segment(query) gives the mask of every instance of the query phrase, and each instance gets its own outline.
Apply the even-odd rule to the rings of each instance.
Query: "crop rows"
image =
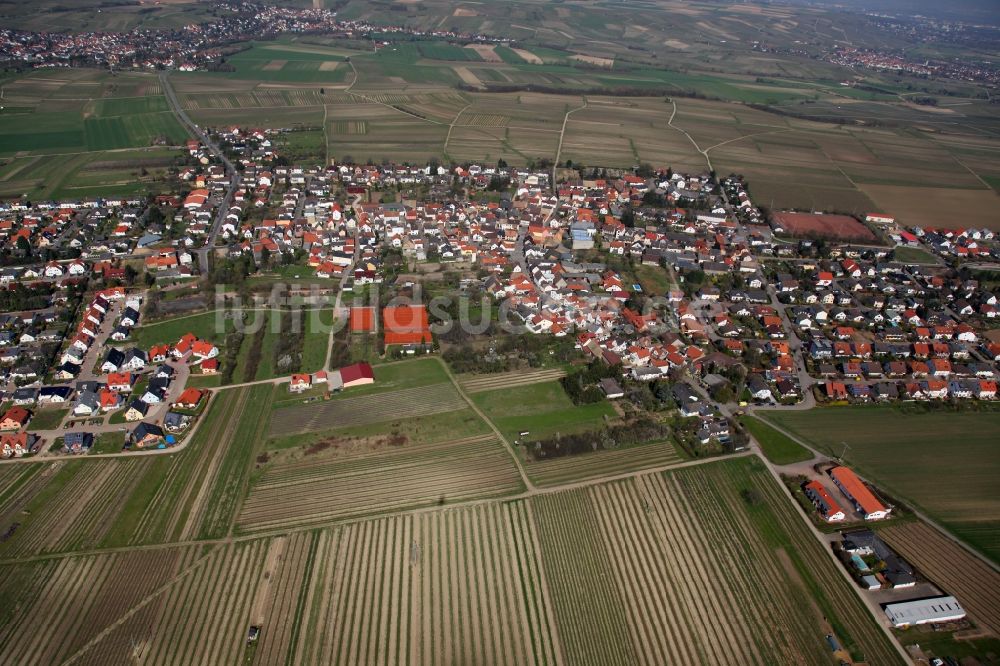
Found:
[[[552,369],[550,370],[541,370],[530,372],[515,372],[481,376],[477,375],[461,377],[460,384],[467,393],[478,393],[492,390],[517,387],[561,379],[566,373],[562,370]]]
[[[303,90],[260,90],[255,92],[237,93],[201,93],[184,95],[184,107],[193,110],[212,109],[236,109],[250,107],[314,106],[322,104],[325,100],[320,97],[317,91],[305,89]]]
[[[112,554],[63,559],[57,563],[42,564],[19,570],[16,575],[26,577],[25,590],[33,592],[30,597],[21,600],[23,607],[4,627],[0,642],[0,663],[59,663],[81,651],[85,652],[92,639],[168,580],[177,565],[192,553],[194,549],[166,549],[144,553]],[[118,661],[122,661],[125,653],[118,653]]]
[[[459,410],[468,407],[451,383],[442,383],[429,386],[352,398],[341,398],[326,402],[275,410],[270,427],[270,437],[326,430],[341,427],[367,425],[380,422]]]
[[[246,391],[222,391],[211,397],[211,401],[204,413],[197,433],[184,450],[170,457],[170,467],[161,477],[158,489],[142,511],[130,543],[147,543],[151,541],[172,539],[184,531],[190,532],[187,521],[192,509],[197,516],[198,506],[193,507],[205,478],[212,470],[211,462],[222,448],[229,444],[232,432],[247,396]]]
[[[367,121],[363,120],[340,120],[331,123],[331,129],[332,133],[342,135],[362,135],[368,133],[368,128]]]
[[[72,461],[64,465],[55,465],[34,479],[40,483],[27,483],[25,490],[31,492],[32,496],[23,498],[29,512],[20,520],[21,524],[4,546],[4,553],[10,556],[57,551],[93,545],[101,541],[117,515],[125,498],[135,489],[147,461],[113,460],[109,461]]]
[[[756,514],[762,522],[754,527],[759,531],[767,531],[775,538],[796,546],[794,551],[787,554],[795,558],[799,575],[808,578],[806,584],[809,592],[825,616],[829,618],[842,644],[856,646],[856,651],[863,653],[868,664],[900,664],[902,659],[892,642],[873,620],[870,613],[858,596],[851,582],[843,576],[837,564],[811,534],[810,529],[782,489],[765,474],[759,471],[752,475],[752,485],[764,498],[770,510]],[[725,472],[728,484],[735,488],[744,488],[747,483],[745,470],[737,463],[718,466],[719,472]]]
[[[350,459],[272,467],[251,490],[238,517],[238,525],[244,532],[323,522],[354,516],[374,514],[418,505],[506,494],[521,489],[520,477],[508,453],[491,437],[472,442],[461,442],[448,446],[417,447]]]
[[[299,643],[298,663],[375,664],[560,664],[561,659],[544,585],[531,521],[524,503],[491,503],[477,507],[363,522],[323,534],[316,558],[315,582],[303,621],[305,631]]]
[[[264,540],[218,547],[179,581],[166,590],[148,621],[149,634],[139,659],[142,663],[165,664],[232,664],[237,662],[243,651],[255,593],[262,581],[268,544]]]
[[[664,442],[616,450],[605,450],[525,463],[526,470],[533,482],[540,486],[551,486],[573,481],[630,472],[652,467],[658,467],[677,463],[682,461],[672,444]]]
[[[270,562],[252,611],[250,622],[263,628],[254,658],[254,663],[265,664],[283,663],[291,653],[298,628],[298,612],[302,607],[307,586],[310,579],[318,536],[312,533],[300,533],[287,537],[280,537],[271,542],[269,557]]]
[[[1000,634],[1000,573],[977,557],[966,551],[959,545],[933,528],[922,523],[915,522],[887,528],[879,532],[889,545],[937,585],[956,597],[979,627],[996,635]]]
[[[642,476],[635,479],[534,498],[546,574],[549,578],[556,618],[568,662],[585,664],[744,663],[829,663],[829,651],[822,638],[831,632],[866,655],[869,664],[900,663],[895,652],[847,583],[808,532],[790,538],[783,520],[792,511],[776,486],[760,471],[749,473],[770,504],[750,512],[741,490],[747,484],[748,469],[731,465],[716,465]],[[819,585],[833,601],[814,601]]]
[[[505,127],[510,123],[510,118],[500,114],[479,113],[463,114],[462,125],[485,127]]]

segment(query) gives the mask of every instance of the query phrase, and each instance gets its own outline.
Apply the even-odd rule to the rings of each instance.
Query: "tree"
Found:
[[[271,253],[267,247],[262,247],[260,254],[260,267],[265,270],[270,267],[271,259]]]

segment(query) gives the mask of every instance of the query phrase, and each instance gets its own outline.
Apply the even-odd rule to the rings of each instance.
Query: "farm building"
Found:
[[[844,533],[843,549],[855,557],[874,555],[883,563],[882,575],[886,582],[894,589],[901,589],[910,588],[916,586],[916,580],[912,566],[894,551],[874,532],[870,530],[864,529],[855,531]]]
[[[887,616],[895,628],[903,628],[917,625],[943,623],[960,620],[966,617],[966,612],[956,598],[952,596],[940,596],[918,599],[885,605],[884,610]]]
[[[837,522],[842,521],[846,518],[846,514],[819,481],[813,480],[803,486],[804,493],[812,502],[820,514],[826,522]]]
[[[339,373],[342,383],[343,389],[366,385],[375,383],[372,367],[368,363],[360,362],[340,369]]]
[[[385,346],[396,345],[409,345],[430,344],[432,340],[428,322],[428,314],[425,306],[406,305],[383,308],[382,319],[385,330],[384,340]]]
[[[608,399],[616,399],[624,396],[624,392],[622,388],[616,380],[612,378],[605,378],[600,381],[600,388]]]
[[[883,505],[856,475],[853,471],[846,467],[839,466],[830,470],[830,475],[834,482],[843,493],[854,505],[856,509],[864,515],[865,520],[880,520],[888,516],[891,510]]]
[[[375,307],[352,307],[350,310],[350,331],[353,333],[371,332],[376,329],[375,320]]]

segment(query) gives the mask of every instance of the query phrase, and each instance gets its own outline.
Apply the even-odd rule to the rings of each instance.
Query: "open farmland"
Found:
[[[485,435],[456,440],[422,444],[400,443],[376,452],[342,453],[333,448],[334,456],[320,450],[289,462],[278,461],[264,465],[252,486],[238,518],[238,526],[243,531],[257,531],[387,512],[404,508],[514,493],[523,488],[517,469],[510,455],[493,436]],[[312,450],[321,449],[322,445],[315,445]]]
[[[917,413],[889,407],[847,407],[797,411],[767,412],[766,418],[827,455],[840,456],[848,443],[845,460],[868,479],[893,496],[915,506],[995,561],[1000,557],[1000,499],[996,491],[1000,470],[1000,412],[993,411],[956,414],[944,411]]]
[[[317,530],[293,516],[284,519],[291,533],[206,543],[205,547],[173,547],[0,563],[0,595],[12,602],[0,610],[9,619],[0,631],[0,659],[19,663],[117,663],[137,658],[147,663],[235,663],[245,658],[256,663],[513,663],[517,664],[716,663],[829,663],[824,636],[833,632],[857,659],[872,664],[899,664],[897,653],[776,484],[757,460],[745,458],[512,500],[489,500],[452,508],[419,510]],[[273,467],[257,480],[290,484],[328,473],[337,462],[318,460]],[[420,448],[427,461],[436,449],[444,460],[456,458],[452,446],[471,447],[481,464],[485,444],[503,449],[490,437]],[[387,457],[369,459],[385,478],[406,479],[407,467]],[[260,642],[247,651],[244,638],[249,625],[262,627]],[[269,502],[273,511],[297,504],[284,495]],[[329,476],[324,486],[348,497],[344,484]],[[26,631],[44,620],[58,631]],[[412,476],[433,480],[433,465]],[[477,469],[500,469],[495,462]]]
[[[450,382],[428,386],[357,397],[348,397],[315,404],[283,408],[275,411],[271,422],[270,433],[272,437],[326,430],[333,428],[364,425],[418,416],[463,410],[467,405]]]
[[[672,465],[681,462],[682,458],[673,444],[668,441],[661,441],[615,450],[602,450],[553,458],[539,461],[529,460],[524,462],[524,468],[532,482],[541,487],[559,485],[571,482]]]
[[[537,440],[559,433],[578,432],[600,428],[609,420],[616,417],[613,407],[605,401],[586,405],[574,405],[558,381],[549,380],[511,388],[500,388],[474,393],[471,397],[510,442],[519,439],[527,441]],[[530,434],[522,438],[519,433],[526,431]]]
[[[1000,231],[1000,194],[990,189],[958,189],[918,187],[895,185],[866,185],[861,188],[881,209],[894,216],[902,224],[926,227],[980,227]]]
[[[556,369],[523,372],[521,371],[507,373],[480,375],[465,375],[460,378],[459,382],[463,390],[470,394],[499,389],[520,387],[543,382],[549,382],[560,379],[566,375],[565,371]]]
[[[381,663],[424,664],[447,663],[564,664],[539,558],[537,538],[527,503],[500,503],[357,523],[322,535],[310,597],[303,619],[296,663]]]
[[[833,632],[857,659],[873,664],[902,663],[900,657],[823,548],[816,542],[782,492],[758,462],[742,459],[548,495],[532,500],[553,607],[568,664],[693,663],[829,663],[830,653],[823,636]]]
[[[841,241],[849,240],[867,242],[872,242],[876,240],[874,233],[863,224],[853,217],[842,215],[779,212],[773,214],[774,221],[788,234],[795,237],[821,237]]]
[[[890,526],[878,532],[888,544],[928,578],[948,593],[956,596],[978,626],[996,636],[1000,636],[1000,573],[933,528],[921,522],[911,522],[904,524]]]
[[[140,604],[162,586],[192,565],[198,557],[198,547],[153,550],[145,552],[105,554],[0,566],[0,597],[5,600],[0,632],[0,659],[6,663],[34,664],[62,663],[69,658],[83,654],[85,663],[121,663],[141,641],[130,641],[128,636],[119,635],[100,642],[94,649],[88,649],[96,637],[109,630],[118,618]],[[49,627],[48,632],[37,631],[40,626]]]

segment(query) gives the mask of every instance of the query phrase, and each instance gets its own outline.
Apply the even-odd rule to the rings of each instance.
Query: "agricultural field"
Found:
[[[254,47],[239,55],[264,78],[243,80],[198,73],[175,77],[185,105],[200,122],[317,128],[326,116],[329,156],[346,161],[423,161],[429,159],[491,162],[501,158],[515,165],[557,156],[577,164],[623,167],[644,163],[695,171],[711,167],[720,173],[737,172],[747,176],[755,200],[771,208],[817,209],[858,214],[876,210],[894,214],[906,224],[941,224],[956,207],[971,210],[977,224],[995,225],[995,189],[1000,141],[970,127],[993,127],[990,111],[975,103],[932,123],[894,95],[841,88],[830,72],[802,71],[801,77],[789,78],[790,65],[765,77],[715,73],[681,73],[647,65],[606,68],[572,59],[573,53],[534,46],[516,50],[498,46],[486,59],[476,49],[440,42],[403,42],[377,52],[358,50],[355,43],[310,38],[308,42],[289,40]],[[328,73],[348,77],[331,83],[269,81],[295,62],[311,68],[320,58],[352,58]],[[920,207],[926,188],[937,188],[940,210]],[[489,86],[530,86],[547,91],[491,92]],[[619,91],[640,89],[654,96],[633,98]],[[842,119],[842,123],[808,119],[826,114]],[[867,126],[866,118],[885,118],[884,126]],[[587,57],[610,59],[615,54],[595,52]],[[307,152],[320,153],[319,136]],[[766,59],[756,59],[757,67],[772,66]],[[708,98],[694,99],[686,96],[690,91]],[[604,89],[607,95],[579,93]]]
[[[459,411],[465,409],[468,405],[450,382],[367,395],[351,397],[349,389],[342,398],[311,404],[277,409],[272,417],[269,435],[273,438],[338,428],[359,426],[415,417]]]
[[[536,440],[560,433],[576,432],[600,428],[609,420],[616,417],[613,407],[607,401],[586,405],[574,406],[559,382],[550,380],[513,388],[504,388],[482,391],[471,396],[473,400],[493,422],[510,442],[520,439]],[[529,431],[527,438],[520,438],[520,432]]]
[[[91,196],[142,194],[169,190],[169,169],[178,161],[178,151],[167,148],[151,148],[104,152],[79,153],[71,155],[35,155],[0,158],[0,197],[27,195],[32,198],[79,198]]]
[[[874,664],[903,662],[825,550],[816,542],[793,507],[759,462],[745,458],[532,498],[543,562],[566,662],[575,664],[686,663],[829,663],[830,653],[823,636],[833,633],[855,658]]]
[[[304,45],[288,45],[281,43],[252,43],[249,48],[227,58],[225,62],[233,67],[233,71],[217,72],[209,73],[212,76],[268,82],[301,84],[320,84],[332,86],[343,82],[350,69],[344,62],[343,51],[318,46]]]
[[[554,458],[540,461],[528,460],[523,463],[526,472],[533,483],[540,487],[556,486],[572,482],[606,477],[653,468],[661,468],[683,462],[681,455],[670,441],[658,441],[616,450],[603,450]]]
[[[0,545],[0,558],[91,549],[162,543],[204,535],[226,534],[250,468],[249,461],[259,436],[265,431],[271,385],[224,392],[214,397],[195,434],[183,450],[167,455],[150,455],[111,459],[77,459],[19,465],[17,475],[5,480],[0,495],[0,531],[10,532]],[[232,446],[239,435],[240,446]]]
[[[982,561],[936,530],[922,522],[910,522],[905,524],[893,525],[879,531],[879,535],[922,574],[948,593],[956,596],[978,626],[995,637],[1000,635],[1000,572]]]
[[[1000,412],[994,411],[955,413],[942,410],[922,413],[902,408],[884,407],[837,407],[798,411],[768,412],[766,418],[827,455],[840,456],[848,444],[845,460],[865,477],[894,497],[924,511],[959,537],[996,562],[1000,560],[1000,500],[996,492],[996,479],[1000,477]]]
[[[296,461],[277,458],[251,473],[253,487],[237,521],[269,510],[285,534],[187,546],[0,563],[0,595],[6,599],[0,653],[3,661],[113,663],[134,658],[153,663],[275,663],[443,663],[594,664],[690,662],[743,663],[829,663],[824,635],[834,633],[855,659],[874,664],[900,663],[900,658],[840,572],[760,463],[749,457],[513,500],[495,499],[457,507],[431,508],[312,530],[313,524],[338,520],[337,501],[392,512],[390,494],[402,497],[409,479],[425,482],[466,454],[477,473],[501,469],[499,460],[483,465],[500,443],[489,436],[395,450],[390,442],[378,453],[322,450]],[[242,454],[199,477],[200,498],[186,512],[188,525],[212,526],[203,509],[234,493],[214,493],[228,473],[240,477],[257,448],[251,443]],[[277,517],[298,505],[287,497],[328,475],[309,495],[327,494],[331,514],[313,522],[314,512]],[[228,403],[265,400],[245,391],[226,391]],[[250,624],[262,627],[259,643],[248,648],[243,640]],[[511,466],[503,493],[519,493],[518,476]],[[20,631],[43,620],[59,631]],[[365,478],[362,462],[380,471],[383,479]],[[218,450],[198,461],[205,468],[220,460]],[[275,492],[284,483],[284,491],[269,502],[254,493]],[[405,463],[411,453],[425,459],[417,468]],[[386,469],[392,469],[396,488],[384,483]],[[212,430],[236,419],[227,411]],[[18,474],[0,468],[2,481]],[[75,582],[87,579],[86,593]]]
[[[747,429],[760,446],[765,457],[776,465],[785,465],[810,460],[815,454],[761,420],[751,416],[742,417],[741,422]]]
[[[560,369],[545,370],[479,375],[464,375],[459,378],[459,384],[465,392],[471,394],[500,389],[508,389],[561,379],[567,373]]]
[[[515,463],[503,445],[492,435],[479,435],[456,440],[425,443],[410,443],[404,421],[397,432],[384,437],[353,440],[333,436],[310,446],[299,456],[274,455],[272,460],[258,466],[246,501],[240,511],[238,526],[242,533],[319,523],[410,508],[514,493],[523,489]]]

